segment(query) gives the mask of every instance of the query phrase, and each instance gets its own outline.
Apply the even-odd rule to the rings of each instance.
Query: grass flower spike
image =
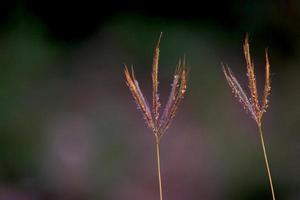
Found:
[[[249,98],[242,88],[237,80],[228,66],[222,66],[225,77],[234,94],[247,112],[249,112],[254,120],[256,121],[259,131],[265,162],[271,189],[272,195],[273,200],[275,200],[274,188],[273,186],[271,174],[267,156],[262,130],[262,117],[266,110],[268,106],[268,97],[270,93],[271,89],[270,82],[270,67],[268,55],[267,51],[265,51],[265,61],[266,59],[265,68],[265,78],[264,89],[261,101],[261,103],[258,96],[256,81],[254,68],[254,64],[252,60],[250,55],[249,44],[248,36],[246,36],[245,41],[243,47],[247,68],[248,86],[250,93]]]
[[[160,168],[160,155],[159,144],[161,138],[169,127],[173,118],[174,118],[180,103],[184,97],[186,92],[188,72],[187,73],[185,57],[182,61],[180,59],[176,69],[174,75],[171,91],[167,102],[163,112],[160,115],[159,110],[161,106],[158,91],[159,82],[158,79],[158,72],[159,54],[160,52],[159,47],[162,34],[161,32],[154,52],[152,68],[152,107],[150,107],[142,92],[136,79],[134,74],[133,67],[130,72],[127,66],[125,64],[125,74],[126,82],[133,97],[138,107],[141,111],[146,123],[153,133],[155,137],[156,145],[157,168],[158,172],[159,189],[160,195],[160,200],[163,200],[163,195],[161,175]]]
[[[247,35],[243,46],[245,58],[247,66],[248,85],[250,93],[250,99],[246,94],[233,74],[229,67],[223,65],[223,71],[226,79],[233,92],[240,102],[246,111],[248,111],[256,122],[258,126],[261,126],[262,117],[268,106],[268,97],[270,93],[271,88],[270,83],[270,67],[267,50],[265,53],[265,57],[266,61],[265,68],[265,82],[263,96],[261,102],[261,106],[260,104],[257,90],[256,81],[254,70],[254,64],[251,58],[250,54],[248,37]]]

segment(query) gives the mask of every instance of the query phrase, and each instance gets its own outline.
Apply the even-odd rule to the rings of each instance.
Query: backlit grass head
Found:
[[[186,92],[188,72],[187,73],[185,57],[183,60],[180,60],[174,73],[171,91],[168,100],[164,109],[162,113],[159,112],[161,105],[159,97],[158,88],[159,83],[158,78],[158,74],[159,54],[160,52],[159,47],[162,34],[161,32],[154,52],[152,68],[152,106],[150,107],[139,86],[139,84],[135,77],[134,72],[132,67],[130,72],[127,66],[125,64],[125,74],[126,82],[138,107],[141,111],[148,127],[151,128],[157,140],[159,140],[169,127],[173,118],[174,118],[180,103],[184,97]]]
[[[254,64],[250,56],[249,43],[248,36],[246,36],[245,41],[243,47],[247,68],[248,86],[250,93],[250,99],[244,91],[228,66],[223,66],[223,71],[226,79],[233,92],[246,111],[248,111],[260,127],[263,114],[266,110],[268,106],[268,97],[270,93],[271,89],[270,82],[270,67],[268,55],[267,50],[265,52],[265,61],[266,59],[265,68],[265,79],[263,95],[260,103],[257,90],[256,77],[255,79]]]

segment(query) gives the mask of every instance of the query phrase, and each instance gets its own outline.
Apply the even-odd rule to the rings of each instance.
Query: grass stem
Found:
[[[157,168],[158,178],[159,186],[160,200],[163,200],[163,194],[162,185],[161,174],[160,159],[160,146],[159,148],[160,143],[158,139],[156,142],[156,150],[157,164]]]
[[[264,139],[262,130],[261,125],[257,126],[259,127],[259,130],[261,142],[263,150],[264,158],[265,162],[268,175],[270,186],[272,194],[272,196],[273,200],[275,200],[275,196],[274,189],[273,185],[272,178],[269,165],[268,160],[267,154],[266,151]]]

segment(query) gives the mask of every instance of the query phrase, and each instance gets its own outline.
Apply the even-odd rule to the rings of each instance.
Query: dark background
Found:
[[[153,136],[144,124],[141,114],[136,109],[123,77],[123,64],[134,65],[136,76],[145,95],[149,98],[151,94],[151,66],[154,47],[160,32],[164,32],[161,44],[160,75],[160,90],[163,106],[169,92],[172,75],[179,58],[185,54],[191,71],[187,94],[170,129],[162,140],[161,154],[164,191],[166,199],[244,200],[251,199],[271,199],[258,133],[254,121],[247,115],[233,96],[223,76],[220,63],[228,63],[246,90],[246,68],[242,50],[242,42],[247,32],[250,37],[250,47],[255,64],[260,93],[263,86],[264,68],[264,51],[267,47],[270,55],[272,86],[269,110],[265,113],[263,126],[276,193],[278,199],[293,200],[300,199],[300,110],[299,106],[300,96],[299,70],[300,60],[300,1],[198,1],[117,1],[26,1],[0,0],[0,199],[28,200],[127,199],[158,199],[158,193]]]

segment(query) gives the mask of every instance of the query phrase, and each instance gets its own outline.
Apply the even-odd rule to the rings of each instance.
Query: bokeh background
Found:
[[[264,49],[269,48],[272,77],[272,91],[269,110],[265,115],[263,125],[276,192],[278,199],[291,200],[300,200],[300,68],[300,4],[298,0],[205,1],[197,3],[189,0],[183,2],[159,1],[112,0],[108,2],[48,0],[0,0],[0,200],[133,200],[138,199],[149,200],[158,199],[154,138],[146,126],[125,84],[123,74],[123,64],[134,65],[136,76],[147,98],[151,97],[151,66],[154,47],[160,32],[164,32],[161,44],[160,70],[159,74],[161,99],[165,102],[169,92],[172,75],[179,58],[185,54],[190,68],[190,76],[187,95],[161,145],[162,172],[165,198],[175,200],[189,199],[218,200],[248,200],[271,199],[261,147],[255,123],[234,98],[223,77],[220,62],[227,63],[244,86],[246,86],[246,69],[242,51],[242,44],[245,34],[249,33],[252,53],[256,68],[258,82],[262,87],[264,75]]]

